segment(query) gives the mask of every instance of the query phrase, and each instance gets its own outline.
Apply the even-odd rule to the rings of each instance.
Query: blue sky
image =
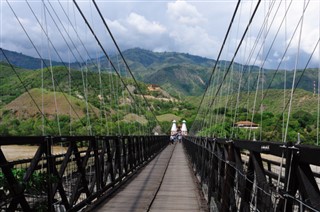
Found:
[[[173,51],[187,53],[216,59],[237,1],[220,1],[214,0],[196,1],[120,1],[96,0],[102,13],[122,50],[137,47],[159,52],[166,51]],[[25,0],[7,1],[1,0],[1,47],[37,57],[37,53],[21,27],[9,6],[9,3],[25,28],[33,42],[44,57],[59,60],[59,56],[74,62],[75,58],[71,55],[65,40],[68,43],[78,60],[80,59],[76,52],[84,52],[83,43],[92,56],[101,55],[101,50],[83,20],[72,1],[59,0],[49,1],[28,1],[33,11],[29,7]],[[275,68],[283,60],[281,67],[293,68],[296,63],[296,57],[299,53],[297,65],[302,68],[312,52],[319,38],[320,30],[320,0],[310,0],[302,22],[298,23],[302,15],[302,10],[308,1],[299,0],[287,1],[262,1],[256,15],[239,51],[236,61],[245,64],[262,65],[266,68]],[[247,0],[241,3],[228,40],[222,55],[222,59],[230,60],[246,27],[257,1]],[[115,49],[102,23],[92,2],[83,0],[77,2],[105,48],[109,52],[114,52]],[[319,47],[312,58],[311,67],[319,67]],[[286,8],[289,8],[285,21],[277,34],[278,29],[284,17]],[[298,28],[284,56],[284,52],[298,24]],[[266,26],[262,31],[261,37],[257,40],[261,26]],[[272,8],[269,18],[265,18],[270,8]],[[63,36],[60,33],[54,22],[56,22]],[[64,12],[69,16],[70,23]],[[302,30],[300,36],[300,28],[302,24]],[[76,28],[77,34],[72,30]],[[76,50],[72,45],[76,44]],[[73,40],[71,44],[69,37]],[[54,50],[58,51],[58,56]]]

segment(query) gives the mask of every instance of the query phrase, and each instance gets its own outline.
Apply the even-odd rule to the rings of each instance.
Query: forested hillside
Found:
[[[149,126],[156,127],[156,122],[151,112],[146,106],[141,95],[132,79],[126,78],[123,79],[129,89],[126,89],[116,75],[106,72],[100,75],[96,72],[86,72],[75,70],[68,71],[65,67],[56,66],[51,69],[37,70],[27,70],[16,67],[13,70],[8,64],[2,63],[0,66],[0,89],[1,93],[0,106],[0,134],[5,135],[41,135],[44,127],[46,134],[57,134],[59,126],[61,129],[61,133],[65,135],[72,134],[81,134],[85,135],[90,133],[97,134],[138,134],[137,129]],[[139,86],[148,101],[155,116],[168,114],[167,118],[161,120],[162,133],[167,133],[170,128],[171,122],[170,114],[174,115],[180,119],[185,118],[189,123],[194,118],[191,111],[193,111],[195,107],[172,97],[160,88],[156,91],[150,91],[147,84],[139,82]],[[88,130],[88,123],[93,127]]]
[[[124,80],[128,87],[126,88],[112,70],[104,58],[100,58],[101,75],[96,64],[89,61],[87,67],[79,69],[73,63],[71,72],[65,67],[59,66],[43,69],[31,69],[26,64],[37,64],[39,60],[14,53],[8,54],[12,61],[20,57],[27,62],[15,64],[14,70],[5,62],[0,63],[0,89],[1,93],[0,106],[0,135],[26,135],[55,134],[60,126],[62,134],[137,134],[139,130],[149,124],[154,128],[158,125],[152,116],[151,108],[162,127],[162,133],[168,133],[173,119],[179,120],[186,119],[188,127],[192,125],[196,116],[196,112],[214,65],[214,60],[186,54],[170,52],[157,53],[137,48],[128,50],[123,53],[145,97],[150,103],[151,109],[146,109],[142,96],[118,56],[113,56],[112,60],[117,66]],[[264,128],[262,133],[257,132],[263,139],[280,141],[282,137],[283,121],[287,113],[287,104],[293,79],[293,71],[287,70],[263,70],[253,66],[244,66],[235,63],[229,73],[222,84],[220,98],[207,111],[217,111],[214,120],[218,121],[216,126],[206,125],[199,134],[210,135],[211,127],[220,127],[221,136],[234,136],[233,124],[238,121],[245,120],[251,120],[258,123],[264,120]],[[317,109],[317,93],[314,93],[318,75],[318,69],[297,70],[295,85],[296,89],[294,96],[289,129],[289,138],[294,141],[299,133],[304,141],[313,144],[316,137]],[[215,83],[210,89],[216,89],[221,81],[229,66],[229,62],[223,61],[218,64],[214,79]],[[159,90],[148,90],[150,84],[158,85]],[[246,138],[245,133],[237,132],[239,138]],[[88,123],[94,127],[88,129]],[[134,96],[130,96],[128,89]]]

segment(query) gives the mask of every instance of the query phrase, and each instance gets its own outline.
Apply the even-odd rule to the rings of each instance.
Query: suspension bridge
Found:
[[[20,35],[37,57],[32,63],[36,70],[26,70],[17,66],[13,57],[2,46],[5,39],[1,37],[0,116],[0,211],[320,211],[319,119],[320,115],[320,21],[319,2],[307,0],[301,1],[233,1],[234,6],[223,41],[205,83],[203,95],[198,98],[197,108],[191,118],[188,135],[184,135],[181,142],[171,144],[168,125],[158,119],[161,100],[151,96],[145,85],[137,80],[131,65],[126,59],[101,7],[102,2],[59,1],[22,1],[17,4],[8,0],[1,2],[1,10],[11,11],[13,27],[20,29]],[[166,100],[178,105],[183,100],[170,97]],[[306,27],[305,23],[317,21],[315,29]],[[27,13],[29,20],[20,17]],[[274,69],[267,69],[271,62]],[[184,110],[180,104],[179,109]]]

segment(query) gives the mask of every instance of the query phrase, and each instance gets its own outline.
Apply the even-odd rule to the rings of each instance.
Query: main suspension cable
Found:
[[[45,61],[42,57],[40,53],[28,33],[18,17],[11,5],[8,1],[9,0],[6,0],[7,3],[15,17],[18,22],[32,45],[40,59],[48,70],[49,68],[49,67]],[[66,96],[62,89],[61,89],[59,85],[58,87],[60,91],[63,95],[68,103],[72,108],[72,109],[84,127],[85,125],[81,120],[78,114],[73,106],[69,100]],[[25,85],[23,84],[23,86],[27,86]]]
[[[218,55],[217,59],[213,68],[211,74],[207,83],[207,85],[200,101],[199,105],[197,109],[196,116],[195,120],[196,120],[199,114],[200,109],[203,103],[204,99],[209,87],[210,87],[211,82],[214,74],[216,70],[221,55],[225,44],[228,37],[236,15],[240,4],[241,0],[238,0],[237,4],[234,11],[230,22],[225,36],[219,52]],[[193,127],[194,129],[194,124],[197,122],[194,122],[190,129],[192,131]]]
[[[48,123],[50,128],[51,128],[53,132],[55,132],[54,128],[53,128],[48,120],[45,116],[44,114],[35,100],[31,94],[29,90],[25,85],[23,82],[23,81],[18,73],[15,68],[10,61],[2,47],[0,47],[0,49],[7,62],[11,68],[14,72],[20,82],[23,86],[25,90],[28,94],[30,97],[32,101],[35,105],[37,109],[44,118],[47,123]]]
[[[251,24],[256,13],[258,9],[261,2],[261,0],[258,0],[258,2],[249,21],[240,41],[232,59],[225,74],[224,75],[222,81],[219,86],[216,93],[211,102],[209,106],[210,107],[211,107],[215,100],[222,87],[223,82],[225,81],[226,77],[230,71],[231,66],[235,59],[245,37]]]
[[[160,126],[161,126],[154,113],[154,112],[151,107],[149,103],[145,97],[143,93],[130,68],[120,49],[119,45],[117,43],[110,29],[107,24],[105,19],[102,14],[95,0],[93,0],[93,3],[103,23],[109,34],[123,61],[125,65],[127,70],[131,76],[134,81],[146,104],[149,110],[152,114],[155,120],[158,124]]]

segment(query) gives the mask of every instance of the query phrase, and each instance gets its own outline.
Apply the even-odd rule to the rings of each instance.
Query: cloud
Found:
[[[201,14],[202,13],[199,13],[196,7],[190,4],[185,1],[181,1],[179,0],[177,1],[168,3],[167,8],[167,13],[171,18],[173,20],[177,20],[180,24],[191,25],[195,26],[205,21],[206,21]]]
[[[187,53],[195,54],[212,58],[215,56],[215,49],[218,48],[217,43],[218,45],[217,39],[213,36],[205,29],[201,23],[206,23],[207,20],[200,13],[195,6],[185,1],[177,1],[175,2],[171,2],[167,4],[167,10],[166,12],[169,18],[169,22],[168,26],[169,30],[169,36],[174,44],[174,48]]]
[[[98,4],[117,42],[123,51],[128,48],[138,47],[158,51],[172,51],[189,53],[216,59],[236,5],[235,1],[198,1],[178,0],[176,1],[152,1],[148,2],[134,1],[102,1]],[[278,66],[278,61],[282,56],[301,15],[303,5],[303,1],[293,1],[285,23],[282,27],[272,47],[271,42],[275,36],[289,3],[281,1],[275,3],[272,14],[268,19],[267,24],[271,29],[264,46],[262,40],[265,34],[264,30],[250,62],[260,63],[259,59],[263,59],[268,49],[272,49],[265,66]],[[100,48],[73,3],[69,1],[62,1],[61,3],[67,14],[65,15],[58,2],[52,1],[51,3],[68,32],[63,31],[61,25],[58,26],[64,35],[69,34],[76,47],[73,46],[67,37],[67,41],[77,56],[76,48],[82,53],[85,47],[93,57],[101,52]],[[3,2],[1,6],[1,47],[20,52],[33,56],[37,56],[30,42],[17,21],[7,3]],[[304,19],[301,43],[301,54],[311,54],[319,37],[320,1],[310,1]],[[25,27],[33,42],[43,53],[43,57],[46,57],[48,44],[46,37],[27,5],[25,1],[9,1],[17,15]],[[223,60],[230,59],[233,55],[238,42],[241,37],[256,4],[253,0],[242,2],[232,28],[221,58]],[[246,63],[250,52],[253,47],[266,14],[272,4],[265,3],[261,4],[238,54],[236,61],[242,63]],[[79,1],[80,8],[94,29],[95,33],[107,51],[112,52],[115,48],[99,17],[91,1]],[[64,40],[58,31],[47,10],[46,14],[47,22],[45,26],[49,32],[50,39],[54,44],[57,50],[64,59],[69,51]],[[38,18],[44,23],[44,3],[52,15],[53,11],[47,1],[31,1],[30,3]],[[285,57],[291,65],[297,53],[299,29]],[[319,47],[313,57],[313,63],[319,62]],[[280,5],[279,12],[275,16],[275,9]],[[263,52],[256,51],[263,45]],[[305,64],[304,56],[300,64]],[[72,25],[76,28],[76,33],[72,29]],[[55,16],[55,22],[60,23]],[[271,21],[274,15],[276,20]],[[57,58],[53,52],[52,57]]]
[[[135,13],[130,13],[130,14],[127,19],[128,24],[129,24],[140,33],[143,34],[149,35],[154,34],[161,34],[165,32],[166,32],[166,28],[160,24],[155,22],[152,22],[148,20],[143,16]]]
[[[109,26],[112,31],[121,32],[126,32],[128,31],[126,27],[121,24],[118,20],[114,20],[114,21],[107,19],[106,22],[107,22]]]
[[[217,47],[217,42],[212,38],[209,35],[203,28],[199,27],[193,27],[183,26],[178,28],[177,28],[170,33],[169,36],[174,40],[175,46],[176,47],[180,49],[181,51],[199,55],[208,56],[213,56],[215,51],[215,47]]]

